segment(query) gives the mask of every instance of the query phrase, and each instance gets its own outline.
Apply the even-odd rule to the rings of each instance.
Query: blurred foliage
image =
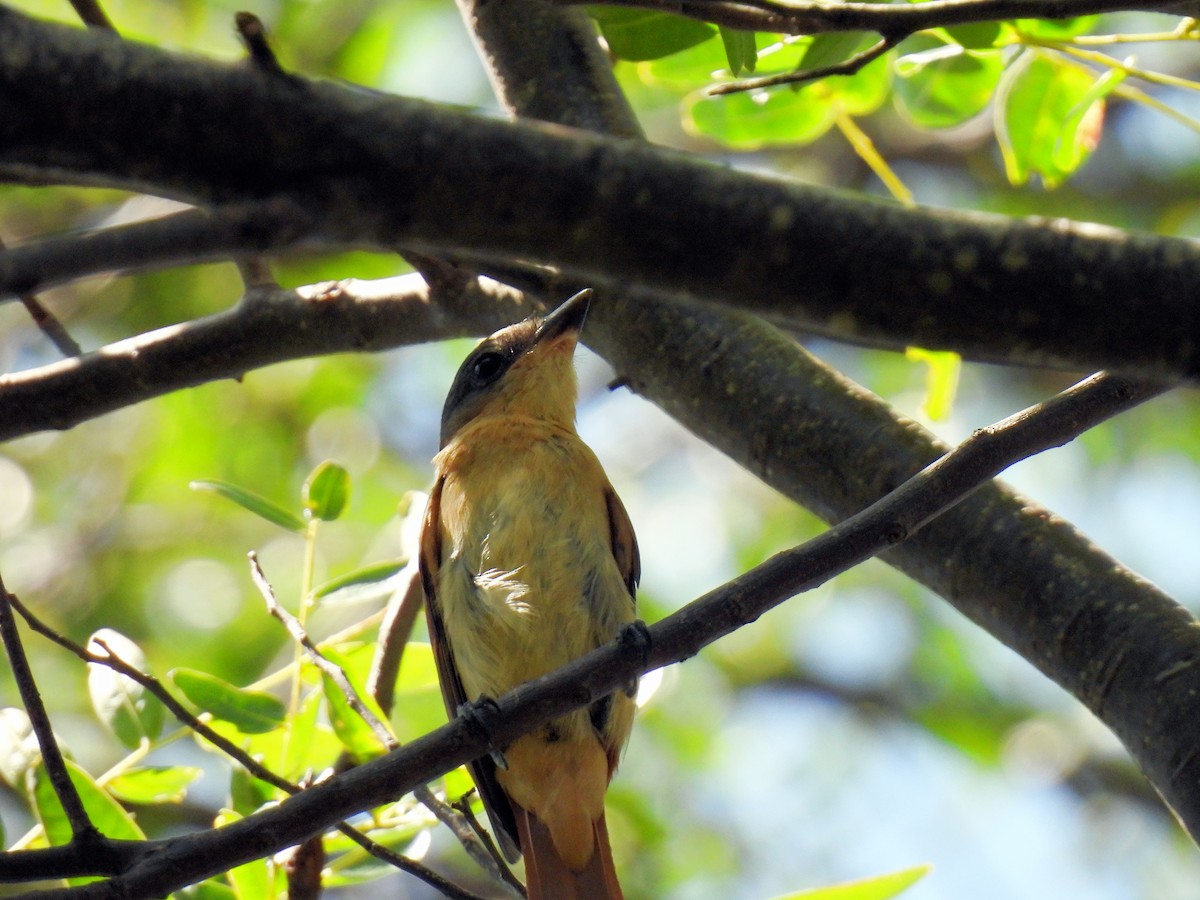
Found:
[[[758,897],[895,870],[897,875],[800,897],[880,896],[935,863],[911,897],[986,896],[988,866],[1004,858],[997,896],[1188,896],[1200,874],[1193,854],[1104,733],[1029,667],[878,561],[849,572],[656,678],[609,800],[610,832],[630,898]],[[366,759],[380,748],[270,617],[251,581],[245,555],[253,549],[276,593],[364,691],[382,606],[401,578],[420,501],[400,502],[427,482],[441,400],[463,345],[293,362],[147,402],[58,434],[34,435],[0,447],[0,567],[6,584],[55,627],[81,644],[96,637],[158,677],[232,742],[292,780],[326,769],[344,752]],[[968,25],[917,33],[852,75],[713,97],[710,85],[832,66],[872,46],[873,35],[758,36],[644,10],[592,7],[623,83],[653,139],[762,171],[935,205],[1083,218],[1177,234],[1198,234],[1194,22],[1150,14]],[[824,527],[641,404],[603,391],[604,376],[585,384],[581,416],[637,524],[645,560],[641,613],[651,620]],[[129,682],[30,636],[28,650],[87,806],[109,835],[165,834],[245,817],[282,795],[189,734]],[[1048,462],[1017,467],[1019,486],[1099,529],[1098,537],[1200,609],[1199,576],[1178,509],[1196,509],[1200,405],[1176,393],[1091,432]],[[489,108],[490,93],[453,5],[423,0],[274,0],[250,6],[267,24],[283,66],[301,73]],[[812,350],[952,441],[1066,385],[1064,374],[1000,370],[914,349],[912,359],[810,340]],[[74,283],[42,297],[87,348],[229,308],[242,289],[231,263]],[[0,233],[7,242],[162,213],[167,202],[96,189],[0,186]],[[0,820],[9,847],[62,840],[64,824],[20,709],[0,709]],[[105,8],[126,37],[233,61],[242,56],[231,18],[244,4],[210,0],[107,0]],[[486,890],[461,850],[423,809],[404,798],[363,818],[373,837]],[[445,719],[430,649],[419,640],[405,650],[390,724],[401,741],[421,736]],[[285,285],[406,270],[393,256],[358,253],[282,260],[275,271]],[[0,363],[10,372],[55,361],[53,350],[17,307],[0,307]],[[283,886],[274,861],[260,860],[182,894],[198,898],[271,897]],[[389,871],[338,835],[328,838],[328,884],[342,896]],[[73,22],[67,1],[17,0],[11,6]],[[435,786],[453,800],[470,790],[462,770]],[[0,673],[0,707],[18,705],[8,671]],[[1019,814],[996,794],[1023,797]]]

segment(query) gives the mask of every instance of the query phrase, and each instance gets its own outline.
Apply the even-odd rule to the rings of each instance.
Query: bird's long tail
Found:
[[[528,900],[623,900],[623,895],[615,872],[605,819],[603,815],[594,823],[594,852],[586,866],[580,872],[573,871],[564,861],[555,848],[549,830],[536,816],[514,803],[514,807],[521,848],[525,861]]]

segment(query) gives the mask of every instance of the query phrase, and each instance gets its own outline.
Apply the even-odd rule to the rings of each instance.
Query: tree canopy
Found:
[[[0,481],[0,631],[12,672],[0,680],[1,896],[370,896],[379,877],[448,896],[510,896],[520,885],[475,826],[465,763],[643,673],[642,711],[608,804],[618,869],[630,897],[894,896],[918,882],[911,896],[1183,895],[1199,873],[1191,838],[1200,828],[1195,518],[1200,256],[1195,208],[1194,21],[1182,7],[1099,0],[930,0],[914,3],[652,0],[582,6],[564,0],[281,2],[243,13],[203,0],[151,10],[135,2],[0,3]],[[597,291],[584,336],[580,427],[629,507],[644,553],[640,629],[547,679],[446,720],[421,625],[414,550],[442,399],[467,342],[587,288]]]

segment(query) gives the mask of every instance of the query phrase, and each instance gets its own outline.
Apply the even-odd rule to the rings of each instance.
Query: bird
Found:
[[[453,718],[468,700],[495,698],[520,684],[546,674],[616,638],[636,621],[636,590],[640,575],[639,551],[630,518],[598,460],[576,431],[577,380],[573,357],[592,293],[585,289],[543,318],[533,316],[484,339],[462,362],[444,403],[434,481],[422,527],[419,555],[427,622],[448,715]],[[523,853],[529,900],[610,900],[623,897],[613,862],[603,800],[633,726],[636,680],[471,763],[471,772],[499,843],[510,863]]]

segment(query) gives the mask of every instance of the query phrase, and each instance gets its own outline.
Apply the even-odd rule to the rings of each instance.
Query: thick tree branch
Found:
[[[125,872],[106,881],[66,890],[30,893],[27,897],[101,898],[108,900],[161,895],[302,841],[356,812],[382,804],[490,750],[505,745],[545,721],[604,696],[639,674],[692,657],[703,647],[749,623],[795,594],[815,587],[885,548],[898,544],[1014,462],[1063,443],[1097,423],[1152,396],[1155,390],[1118,376],[1099,375],[1050,400],[981,431],[882,500],[802,546],[784,552],[691,603],[654,626],[631,629],[617,641],[603,647],[548,676],[532,681],[394,752],[295,794],[275,807],[217,829],[165,840],[146,842],[144,854]],[[17,866],[40,851],[25,851],[15,856]],[[1171,659],[1159,674],[1174,677]]]
[[[487,279],[471,279],[439,292],[435,303],[421,276],[411,275],[371,282],[352,280],[319,284],[292,291],[261,288],[252,291],[228,311],[128,339],[76,358],[0,377],[0,441],[46,429],[65,429],[104,413],[173,391],[222,379],[242,377],[247,371],[272,363],[330,353],[381,349],[494,330],[531,313],[522,295]]]
[[[1121,738],[1164,798],[1180,814],[1194,836],[1200,830],[1200,766],[1194,748],[1200,743],[1194,697],[1200,695],[1200,676],[1191,662],[1197,658],[1200,630],[1191,614],[1101,552],[1067,524],[993,482],[884,558],[941,595],[1070,691]],[[832,522],[852,515],[945,451],[943,445],[917,425],[894,414],[885,404],[823,365],[767,325],[743,315],[722,314],[717,309],[653,301],[637,292],[596,305],[587,339],[638,389],[686,425],[772,485]],[[530,2],[487,3],[477,20],[469,16],[475,0],[462,0],[471,21],[480,21],[487,29],[478,34],[491,64],[535,66],[544,44],[523,44],[519,31],[497,26],[494,19],[535,22],[542,33],[554,34],[552,18],[569,28],[569,16]],[[541,109],[553,109],[555,86],[562,74],[540,81]],[[518,115],[528,100],[521,94],[501,98]],[[1132,391],[1154,391],[1151,385],[1131,383]]]
[[[11,50],[0,61],[0,174],[123,185],[215,203],[272,200],[304,210],[321,231],[305,239],[391,248],[398,242],[426,252],[548,264],[595,285],[633,285],[753,310],[781,323],[862,341],[957,349],[969,357],[1080,369],[1115,368],[1150,376],[1200,378],[1200,309],[1191,299],[1200,277],[1200,244],[1069,222],[912,209],[737,172],[631,142],[499,121],[343,86],[269,77],[249,66],[220,66],[116,40],[111,35],[36,22],[11,11],[0,11],[0,43]],[[0,292],[37,286],[7,281],[0,261]]]
[[[1140,10],[1186,14],[1181,3],[1150,0],[932,0],[918,4],[849,2],[835,3],[798,0],[601,0],[612,4],[668,12],[738,29],[791,34],[813,34],[835,31],[873,31],[885,36],[898,37],[933,27],[1023,18],[1059,19],[1115,11]],[[594,0],[551,0],[561,5],[580,5]]]

